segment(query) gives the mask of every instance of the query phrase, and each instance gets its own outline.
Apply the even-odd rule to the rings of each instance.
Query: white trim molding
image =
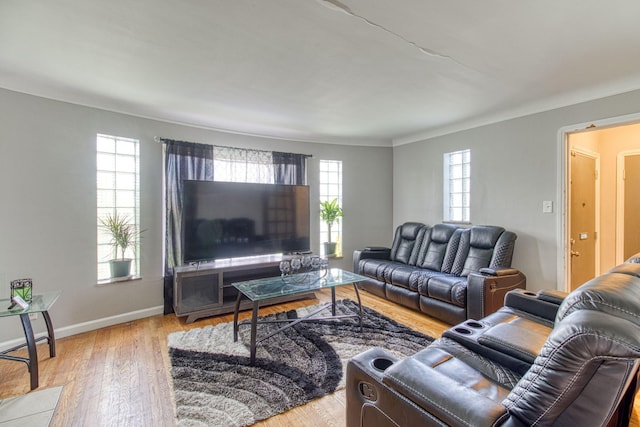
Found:
[[[54,326],[55,338],[58,339],[83,333],[132,321],[163,314],[164,310],[164,306],[158,306],[121,314],[63,327],[59,328],[55,328],[55,319],[52,319]],[[2,351],[23,344],[26,340],[23,337],[3,342],[0,342],[0,351]],[[46,336],[46,332],[42,332],[35,335],[37,337]]]

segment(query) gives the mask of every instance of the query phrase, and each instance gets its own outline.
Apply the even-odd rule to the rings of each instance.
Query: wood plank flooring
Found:
[[[231,321],[233,316],[226,315],[203,319],[188,325],[174,315],[152,317],[57,340],[57,357],[49,359],[46,344],[38,345],[40,369],[40,389],[63,385],[64,389],[56,412],[51,426],[172,426],[176,424],[170,379],[166,336],[170,333]],[[273,427],[297,426],[320,427],[345,426],[345,394],[343,390],[256,424],[256,426]],[[363,304],[428,335],[437,337],[450,326],[424,315],[362,292]],[[0,399],[29,392],[29,376],[24,364],[0,360]],[[294,309],[330,299],[329,290],[316,293],[317,299],[309,299],[260,309],[262,314]],[[344,286],[337,289],[338,298],[355,298],[352,287]],[[631,426],[639,427],[638,414],[640,404],[637,399]],[[242,312],[242,318],[248,318],[251,312]]]

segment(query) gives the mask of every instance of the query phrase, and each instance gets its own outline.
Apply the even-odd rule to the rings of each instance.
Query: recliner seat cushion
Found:
[[[467,278],[448,275],[437,275],[432,277],[426,282],[426,286],[422,285],[418,286],[418,291],[421,295],[436,299],[461,307],[465,307],[467,298]]]
[[[391,274],[390,281],[391,284],[413,290],[413,291],[417,291],[417,287],[411,288],[411,276],[415,274],[416,272],[420,272],[422,270],[418,267],[412,266],[402,266],[394,269]]]
[[[365,276],[389,283],[393,272],[397,268],[406,267],[404,263],[378,259],[365,259],[360,261],[361,274]]]

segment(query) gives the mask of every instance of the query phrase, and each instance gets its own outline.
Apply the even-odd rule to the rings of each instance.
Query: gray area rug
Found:
[[[383,347],[400,357],[411,355],[429,344],[434,339],[410,329],[364,306],[362,333],[356,319],[316,320],[303,322],[258,344],[256,366],[249,365],[249,346],[250,326],[240,327],[240,340],[233,343],[233,323],[227,323],[170,334],[168,340],[177,416],[180,426],[247,426],[335,391],[344,386],[346,364],[350,358],[372,347]],[[336,303],[336,314],[357,314],[357,305],[351,300],[341,300]],[[266,316],[261,319],[302,317],[317,307],[312,307]],[[277,324],[258,325],[258,337],[278,328]],[[331,315],[329,309],[322,315]]]

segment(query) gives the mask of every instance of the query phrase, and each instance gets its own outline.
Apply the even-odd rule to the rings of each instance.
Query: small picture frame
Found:
[[[33,283],[31,278],[27,278],[23,279],[17,279],[10,282],[11,292],[11,298],[18,296],[27,303],[31,303],[33,295],[32,291]]]

